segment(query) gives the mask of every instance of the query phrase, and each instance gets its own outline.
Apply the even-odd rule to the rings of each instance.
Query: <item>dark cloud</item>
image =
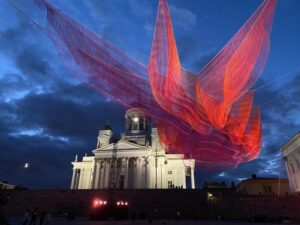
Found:
[[[87,152],[89,155],[96,144],[96,137],[99,129],[109,120],[117,136],[123,128],[123,116],[124,110],[118,105],[111,102],[107,102],[99,96],[98,101],[84,103],[83,101],[74,101],[60,96],[62,95],[42,94],[40,95],[29,95],[13,104],[4,103],[1,105],[0,122],[0,157],[1,161],[0,165],[0,175],[1,179],[8,180],[15,183],[21,183],[30,187],[51,187],[62,186],[67,187],[68,180],[71,174],[71,167],[70,163],[76,154],[82,155]],[[30,169],[25,171],[22,167],[27,160],[31,165]],[[77,89],[86,88],[80,85]],[[69,98],[73,94],[68,92]],[[83,98],[88,98],[87,93]],[[40,132],[31,132],[36,130]]]
[[[100,125],[106,123],[107,120],[110,120],[113,126],[119,127],[122,123],[121,107],[111,102],[105,102],[99,97],[98,101],[91,103],[80,103],[70,100],[64,99],[63,95],[57,95],[43,94],[41,95],[30,95],[18,102],[18,109],[17,113],[22,121],[22,123],[32,127],[42,127],[46,128],[48,133],[55,135],[83,137],[89,138],[96,135]]]

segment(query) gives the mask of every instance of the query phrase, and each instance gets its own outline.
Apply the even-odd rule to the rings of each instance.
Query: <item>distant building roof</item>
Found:
[[[227,187],[225,182],[205,182],[203,187],[207,189],[218,189],[229,188]]]
[[[287,180],[287,178],[270,177],[257,177],[257,175],[256,174],[252,174],[251,178],[245,179],[240,182],[240,183],[244,182],[259,181],[270,180],[268,181],[274,180],[278,181],[279,180]]]
[[[14,189],[15,187],[15,185],[9,184],[6,182],[0,182],[0,189]]]

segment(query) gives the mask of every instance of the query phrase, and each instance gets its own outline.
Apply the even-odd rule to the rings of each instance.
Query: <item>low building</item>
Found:
[[[169,154],[165,151],[168,147],[162,145],[159,140],[157,129],[150,127],[150,120],[142,113],[137,109],[129,109],[125,115],[125,132],[121,135],[121,139],[117,141],[112,141],[113,137],[113,133],[111,128],[108,124],[100,130],[96,147],[92,152],[94,156],[84,156],[80,162],[76,155],[73,165],[73,173],[71,185],[71,189],[105,189],[109,188],[116,189],[153,189],[157,188],[161,189],[184,188],[195,188],[194,170],[195,166],[195,159],[184,159],[184,155],[180,154]]]
[[[236,191],[242,194],[250,195],[269,194],[284,195],[289,193],[289,190],[288,179],[276,178],[271,178],[257,177],[254,173],[250,179],[248,179],[242,180],[236,187]]]
[[[233,182],[229,185],[225,185],[227,184],[223,181],[224,182],[204,182],[202,188],[206,193],[208,201],[209,200],[219,199],[219,200],[223,198],[223,197],[227,197],[232,196],[236,194],[235,190],[235,186]]]
[[[295,135],[292,139],[282,146],[280,150],[282,153],[283,158],[285,163],[289,181],[290,189],[292,193],[300,192],[300,131],[299,133]]]
[[[203,187],[201,188],[206,189],[226,189],[228,188],[225,182],[204,182]]]
[[[11,184],[9,184],[6,182],[0,182],[0,189],[15,189],[16,186]]]

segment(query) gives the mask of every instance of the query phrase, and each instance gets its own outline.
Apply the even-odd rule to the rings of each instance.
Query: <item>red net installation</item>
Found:
[[[207,65],[199,73],[193,73],[183,68],[180,63],[173,31],[167,0],[160,0],[159,4],[152,49],[148,65],[143,64],[70,17],[47,1],[38,1],[47,11],[47,26],[42,28],[55,44],[63,60],[70,70],[73,76],[92,87],[98,92],[111,98],[126,107],[136,107],[155,120],[161,142],[168,152],[183,154],[186,158],[193,157],[198,164],[208,169],[234,168],[241,163],[255,159],[259,154],[262,147],[262,132],[259,106],[253,105],[254,92],[251,88],[262,73],[270,48],[270,36],[276,4],[276,0],[265,0],[243,26]]]

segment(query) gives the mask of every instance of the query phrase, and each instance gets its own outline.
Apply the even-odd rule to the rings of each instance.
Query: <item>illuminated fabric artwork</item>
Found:
[[[138,108],[156,121],[160,140],[168,151],[174,153],[183,153],[187,159],[191,156],[197,160],[198,165],[205,165],[207,169],[234,168],[241,163],[255,159],[259,154],[262,147],[262,132],[260,114],[260,109],[253,104],[254,91],[250,89],[262,73],[270,48],[270,36],[276,3],[276,0],[265,0],[248,20],[232,38],[206,66],[199,73],[193,73],[183,68],[180,63],[167,2],[166,0],[160,0],[159,5],[152,48],[148,65],[143,64],[67,15],[47,1],[39,1],[47,9],[47,25],[44,29],[58,49],[63,60],[75,78],[87,84],[103,95],[109,97],[128,108],[133,107]]]

